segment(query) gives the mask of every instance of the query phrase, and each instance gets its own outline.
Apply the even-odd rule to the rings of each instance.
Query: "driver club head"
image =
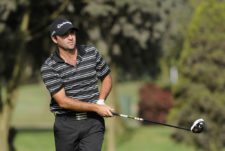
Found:
[[[200,133],[204,130],[205,126],[205,123],[203,119],[198,119],[192,124],[194,125],[192,125],[190,130],[194,133]]]

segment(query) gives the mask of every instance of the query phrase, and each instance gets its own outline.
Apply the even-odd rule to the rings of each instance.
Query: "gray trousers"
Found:
[[[81,120],[77,120],[73,118],[75,117],[65,116],[58,116],[56,115],[54,126],[54,131],[55,143],[56,151],[101,151],[101,149],[103,141],[105,129],[105,125],[104,120],[103,118],[97,115],[96,115],[87,119]]]

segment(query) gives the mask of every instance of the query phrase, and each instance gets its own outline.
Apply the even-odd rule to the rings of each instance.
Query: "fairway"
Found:
[[[164,127],[160,126],[142,126],[139,128],[135,129],[135,130],[130,138],[126,141],[118,146],[118,151],[138,151],[136,150],[145,151],[198,151],[194,147],[176,143],[171,140],[170,136],[172,132],[173,131],[169,128]],[[184,133],[188,133],[186,132],[181,132]]]
[[[34,85],[26,85],[21,87],[19,91],[18,103],[15,110],[12,125],[18,128],[33,128],[37,130],[43,129],[49,129],[49,131],[24,132],[18,132],[15,141],[15,146],[18,151],[54,151],[54,139],[52,130],[52,126],[54,121],[54,116],[49,110],[49,102],[50,98],[48,93],[43,84],[36,84]],[[199,151],[190,146],[175,143],[170,137],[170,136],[174,129],[160,126],[138,126],[137,122],[125,118],[126,124],[131,125],[132,128],[126,131],[120,138],[116,138],[117,140],[116,149],[119,151],[163,151],[167,150],[176,151]],[[130,110],[126,105],[130,105],[131,111],[132,114],[135,110],[134,106],[138,99],[137,91],[140,86],[142,82],[137,82],[135,83],[130,83],[120,84],[118,87],[118,97],[120,100],[122,111],[126,113],[130,111]],[[109,121],[106,117],[106,122]],[[180,131],[183,133],[188,133],[186,132]],[[107,151],[106,149],[103,151]]]
[[[142,126],[133,130],[131,135],[128,135],[131,137],[123,136],[126,137],[126,141],[117,144],[117,151],[138,151],[136,150],[145,151],[198,151],[200,150],[195,149],[191,146],[189,146],[181,144],[177,144],[170,139],[171,129],[166,128],[158,126]],[[15,142],[15,146],[17,150],[18,151],[31,151],[29,150],[36,151],[53,151],[55,150],[54,146],[54,142],[53,133],[51,132],[41,132],[37,133],[19,133],[16,138]],[[122,139],[124,138],[119,138]],[[108,150],[103,150],[106,151]]]
[[[12,122],[12,126],[24,128],[28,127],[39,128],[51,128],[54,119],[54,115],[49,111],[50,95],[49,95],[47,90],[43,84],[44,83],[38,83],[40,84],[26,85],[20,87],[18,96],[17,103],[13,116]]]

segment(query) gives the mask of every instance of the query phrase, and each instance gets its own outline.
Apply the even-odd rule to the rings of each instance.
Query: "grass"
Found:
[[[178,144],[174,142],[170,139],[171,130],[167,128],[159,127],[148,126],[144,126],[136,129],[135,129],[129,137],[125,136],[121,136],[126,138],[126,140],[121,143],[120,142],[117,146],[117,151],[135,151],[139,150],[144,151],[163,151],[167,150],[172,151],[198,151],[192,146],[187,146],[182,144]],[[16,138],[15,143],[15,144],[17,151],[31,151],[29,150],[36,151],[55,151],[53,133],[51,132],[45,132],[33,133],[27,132],[25,133],[19,133]]]
[[[54,144],[54,140],[53,133],[51,132],[32,132],[26,132],[22,133],[18,133],[18,134],[15,140],[15,146],[17,151],[50,151],[54,151],[55,149]]]
[[[31,85],[22,86],[19,91],[18,102],[13,116],[12,125],[16,127],[25,128],[48,128],[51,130],[54,120],[54,116],[50,113],[49,108],[49,104],[50,98],[48,93],[46,89],[43,84],[37,84]],[[117,149],[119,151],[138,151],[136,150],[147,151],[151,150],[154,151],[163,151],[167,150],[180,151],[197,151],[191,146],[187,146],[182,144],[178,144],[174,142],[170,139],[171,129],[162,127],[153,127],[139,126],[135,125],[132,129],[132,131],[128,131],[121,136],[121,138],[115,138],[118,140]],[[55,150],[54,145],[54,141],[53,132],[51,131],[45,132],[40,131],[36,132],[18,132],[15,139],[15,146],[18,151],[51,151]],[[138,90],[142,82],[131,83],[119,84],[117,89],[118,101],[122,112],[129,114],[134,114],[137,110],[135,105],[138,100]],[[130,120],[126,120],[126,124],[131,125],[137,122]],[[108,151],[105,148],[104,151]]]
[[[144,151],[150,151],[148,150],[155,151],[167,151],[165,150],[172,151],[197,151],[191,146],[187,146],[183,144],[178,144],[171,140],[170,137],[172,131],[168,128],[158,126],[143,126],[141,127],[136,129],[133,133],[131,137],[126,141],[118,146],[118,151],[135,151],[139,150]]]
[[[37,128],[42,127],[52,127],[52,125],[54,118],[53,114],[50,113],[49,108],[50,97],[46,89],[43,84],[37,84],[33,85],[27,85],[23,86],[19,89],[19,93],[17,103],[15,110],[13,114],[12,125],[18,127],[33,127]]]

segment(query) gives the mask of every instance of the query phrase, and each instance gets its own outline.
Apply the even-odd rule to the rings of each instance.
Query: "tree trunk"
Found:
[[[106,134],[107,140],[107,149],[105,150],[110,151],[116,151],[116,140],[115,142],[116,135],[115,137],[116,133],[115,127],[116,125],[116,120],[115,118],[111,118],[107,120],[107,136]],[[117,82],[116,74],[116,70],[114,65],[111,65],[111,71],[112,71],[111,73],[113,81],[113,86],[112,90],[110,94],[110,102],[108,103],[107,104],[112,107],[116,110],[117,107],[116,104],[117,97],[116,92],[116,80]]]
[[[117,149],[116,137],[117,139],[124,131],[124,125],[121,120],[120,118],[113,117],[108,119],[107,120],[107,131],[106,135],[107,141],[106,151],[116,151]],[[118,104],[117,87],[117,69],[115,65],[116,64],[111,63],[111,67],[110,67],[112,72],[111,73],[113,80],[113,88],[110,94],[109,102],[107,102],[108,105],[114,108],[116,112],[120,112],[120,108]]]
[[[25,55],[25,50],[26,40],[28,36],[28,30],[29,18],[30,16],[29,11],[25,11],[23,16],[21,22],[17,35],[18,35],[18,38],[16,42],[18,43],[17,48],[18,49],[18,53],[16,54],[15,63],[13,67],[12,73],[8,74],[12,76],[10,76],[10,80],[6,82],[7,84],[6,92],[6,96],[5,98],[0,95],[0,151],[9,151],[9,146],[8,141],[10,125],[13,111],[16,104],[16,100],[17,92],[22,73],[23,70],[25,65],[25,61],[23,59]],[[2,86],[1,84],[1,88],[2,90]]]
[[[6,114],[2,114],[0,118],[0,151],[8,151],[8,140],[7,142],[8,138],[8,126],[6,126],[6,121],[7,119]],[[5,113],[4,110],[3,112]]]
[[[13,91],[13,92],[8,94],[7,100],[5,101],[1,112],[0,113],[0,137],[1,135],[0,140],[0,151],[9,151],[8,138],[9,133],[10,123],[12,116],[12,112],[14,108],[15,104],[16,92],[18,91],[14,90]]]

